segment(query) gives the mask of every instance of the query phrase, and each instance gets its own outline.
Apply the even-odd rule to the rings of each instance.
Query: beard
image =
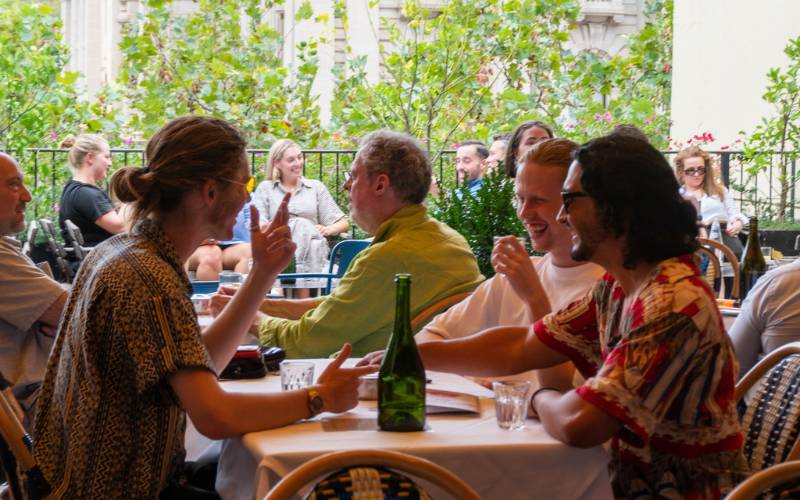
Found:
[[[570,256],[577,262],[586,262],[591,260],[599,243],[605,240],[608,235],[606,230],[598,227],[592,228],[581,228],[580,230],[576,227],[574,229],[579,241],[571,247]]]

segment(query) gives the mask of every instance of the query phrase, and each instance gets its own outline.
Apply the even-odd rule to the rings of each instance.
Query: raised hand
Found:
[[[344,412],[356,406],[358,402],[358,393],[359,377],[376,371],[377,367],[372,365],[352,368],[342,368],[342,365],[352,351],[350,343],[345,343],[336,359],[326,368],[317,381],[317,389],[323,401],[323,410],[338,413]]]
[[[253,261],[253,271],[258,272],[261,268],[271,274],[278,274],[287,266],[294,254],[296,246],[291,238],[291,234],[288,224],[288,204],[291,194],[287,193],[283,199],[274,217],[267,227],[263,229],[259,227],[259,216],[257,208],[253,205],[250,206],[251,234],[251,245]]]
[[[506,277],[517,295],[526,302],[530,302],[536,299],[536,292],[540,287],[535,286],[539,279],[536,271],[525,248],[515,236],[506,236],[497,241],[492,251],[491,262],[495,272]]]

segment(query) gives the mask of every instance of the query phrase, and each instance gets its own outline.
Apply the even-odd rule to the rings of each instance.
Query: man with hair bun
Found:
[[[130,231],[108,239],[91,252],[77,275],[53,349],[36,414],[34,456],[54,497],[98,499],[157,498],[196,498],[197,488],[205,489],[201,498],[214,498],[213,484],[198,484],[195,467],[185,463],[184,435],[187,414],[201,434],[216,440],[286,425],[324,411],[343,412],[357,405],[358,378],[374,369],[340,368],[352,349],[347,344],[311,388],[268,394],[227,393],[217,379],[245,338],[249,322],[260,302],[295,250],[287,225],[288,194],[268,228],[259,229],[257,209],[251,207],[253,268],[230,306],[201,333],[189,295],[192,288],[182,266],[204,238],[230,239],[234,222],[254,186],[245,152],[246,142],[240,131],[221,119],[189,116],[171,120],[147,142],[145,168],[125,167],[115,173],[110,184],[120,201],[130,203],[134,225]]]

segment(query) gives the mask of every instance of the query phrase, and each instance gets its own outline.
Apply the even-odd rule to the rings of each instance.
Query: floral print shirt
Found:
[[[744,471],[741,450],[743,438],[739,428],[734,397],[737,363],[713,295],[693,263],[690,254],[661,262],[635,295],[627,302],[624,289],[607,273],[586,297],[563,310],[548,315],[535,325],[536,336],[546,345],[568,356],[587,380],[576,391],[580,397],[618,420],[623,426],[611,440],[612,460],[610,465],[615,496],[625,498],[718,498],[736,482],[735,473]]]

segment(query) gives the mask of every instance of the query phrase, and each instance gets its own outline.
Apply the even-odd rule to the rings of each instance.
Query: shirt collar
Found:
[[[299,180],[300,180],[300,184],[299,187],[311,188],[311,185],[304,176],[301,176]],[[277,188],[281,190],[282,192],[286,192],[285,191],[280,183],[280,179],[275,179],[271,181],[274,189]]]
[[[422,204],[410,204],[400,209],[396,212],[388,219],[381,224],[375,234],[374,243],[388,239],[394,233],[400,229],[422,221],[427,218],[427,209]]]
[[[176,250],[172,242],[163,230],[160,225],[150,219],[144,219],[136,224],[131,230],[131,235],[142,237],[152,242],[156,253],[169,265],[176,271],[188,292],[191,293],[192,287],[187,275],[182,266]]]
[[[22,243],[15,238],[11,236],[3,236],[2,239],[7,243],[18,250],[21,250],[22,246]]]

